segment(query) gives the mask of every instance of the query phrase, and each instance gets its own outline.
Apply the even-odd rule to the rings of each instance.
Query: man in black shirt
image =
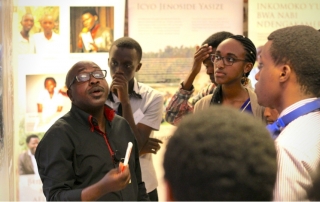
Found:
[[[72,103],[72,108],[68,113],[54,123],[45,135],[39,144],[35,155],[40,176],[43,183],[43,190],[47,200],[75,200],[80,201],[99,200],[110,201],[149,200],[144,183],[141,179],[141,174],[138,150],[136,141],[131,129],[127,122],[121,117],[114,114],[114,111],[104,104],[107,98],[109,91],[109,87],[105,79],[106,75],[106,71],[100,69],[100,67],[94,63],[89,61],[80,61],[73,66],[69,71],[66,78],[67,93]],[[123,170],[119,169],[119,161],[124,158],[128,142],[133,142],[133,146],[128,166],[125,166]]]

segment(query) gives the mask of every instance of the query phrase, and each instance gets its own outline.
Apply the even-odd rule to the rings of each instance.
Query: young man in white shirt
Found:
[[[263,106],[274,108],[280,113],[279,119],[270,127],[277,151],[278,167],[277,179],[274,192],[274,200],[278,201],[283,200],[287,201],[302,200],[308,200],[307,192],[312,186],[312,180],[320,160],[320,100],[318,99],[320,96],[320,58],[318,53],[320,49],[320,35],[317,30],[309,26],[297,25],[276,30],[268,36],[268,41],[264,46],[260,58],[260,70],[256,75],[257,82],[255,90],[258,98],[258,103]]]
[[[142,179],[145,183],[148,195],[151,201],[158,201],[157,187],[158,185],[156,174],[153,164],[152,157],[152,153],[156,154],[160,147],[161,141],[157,139],[153,138],[153,130],[159,130],[162,118],[162,114],[164,98],[161,93],[145,84],[138,82],[135,78],[135,73],[139,71],[142,65],[141,61],[142,55],[142,49],[138,42],[129,37],[123,37],[114,41],[110,49],[108,62],[110,69],[112,80],[109,97],[106,103],[108,105],[115,110],[128,121],[134,133],[137,140],[140,153],[140,160]]]

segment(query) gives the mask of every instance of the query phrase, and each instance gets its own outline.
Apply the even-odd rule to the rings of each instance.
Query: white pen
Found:
[[[123,163],[124,166],[128,165],[128,163],[130,156],[133,145],[132,142],[128,142],[128,146],[126,152],[125,158],[124,161],[124,165]]]

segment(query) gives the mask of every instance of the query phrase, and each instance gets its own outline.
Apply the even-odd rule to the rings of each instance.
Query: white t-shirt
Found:
[[[35,52],[38,54],[57,54],[61,52],[61,48],[64,47],[61,43],[60,35],[57,34],[53,32],[51,37],[49,41],[46,37],[45,38],[44,32],[40,32],[33,35],[35,43]]]
[[[63,102],[63,96],[59,91],[58,89],[54,89],[54,93],[51,99],[50,96],[49,92],[45,89],[40,92],[38,97],[37,104],[42,104],[42,119],[46,120],[47,119],[55,115],[56,111],[57,113],[58,106],[62,106]]]
[[[20,33],[19,32],[19,37],[18,41],[19,39],[18,45],[19,47],[17,51],[18,51],[18,54],[34,54],[35,52],[35,43],[33,37],[34,36],[29,36],[29,40],[26,40],[25,37],[24,39]]]

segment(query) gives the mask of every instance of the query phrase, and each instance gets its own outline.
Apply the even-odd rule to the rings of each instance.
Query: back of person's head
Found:
[[[30,140],[33,138],[39,138],[37,135],[33,134],[29,135],[28,135],[26,139],[26,143],[29,144]]]
[[[312,201],[320,201],[320,190],[319,192],[320,188],[320,165],[319,163],[318,168],[313,180],[313,185],[308,191],[308,199],[310,199]]]
[[[163,166],[165,172],[164,176],[171,192],[172,199],[182,201],[214,201],[235,200],[239,201],[260,200],[267,201],[272,199],[277,170],[275,146],[270,136],[263,123],[256,120],[253,116],[246,113],[241,113],[236,109],[220,106],[214,106],[205,111],[188,116],[182,121],[168,142],[166,149]]]
[[[249,38],[242,35],[235,35],[228,37],[234,39],[238,41],[243,45],[244,49],[246,52],[245,60],[253,64],[254,66],[256,59],[257,53],[256,48],[252,41]],[[248,77],[251,71],[250,71],[246,73],[245,76]]]
[[[213,34],[206,39],[202,44],[202,45],[207,44],[213,48],[217,48],[218,45],[224,40],[228,38],[233,35],[232,33],[224,31],[220,31],[222,32],[218,32]]]
[[[273,61],[275,65],[284,64],[288,64],[295,73],[297,78],[297,82],[299,83],[306,94],[312,94],[313,96],[320,97],[320,58],[319,54],[320,46],[320,36],[319,31],[309,26],[301,25],[297,25],[279,29],[273,32],[268,36],[268,40],[272,41],[270,48],[270,53]]]
[[[142,49],[140,45],[137,41],[132,38],[128,37],[121,37],[113,42],[110,49],[111,50],[113,46],[115,46],[119,48],[122,48],[135,49],[137,53],[139,61],[141,60],[142,56]]]

